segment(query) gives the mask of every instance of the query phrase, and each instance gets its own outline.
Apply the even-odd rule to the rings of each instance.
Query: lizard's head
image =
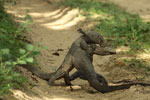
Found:
[[[92,43],[99,44],[102,48],[104,45],[104,39],[102,35],[101,35],[97,32],[88,32],[87,35],[91,42],[94,42]]]
[[[85,36],[87,40],[87,42],[95,44],[99,44],[102,48],[104,45],[104,39],[102,35],[101,35],[97,32],[92,31],[87,33],[87,34],[80,28],[76,31],[82,34],[84,35],[82,36]]]
[[[91,55],[95,54],[103,56],[106,55],[111,55],[116,54],[116,53],[115,49],[108,47],[102,47],[98,45],[94,44],[89,44],[86,49],[87,53]]]
[[[101,55],[102,56],[107,55],[111,55],[116,54],[116,50],[112,48],[108,47],[104,47],[96,46],[95,50],[94,50],[93,54]]]

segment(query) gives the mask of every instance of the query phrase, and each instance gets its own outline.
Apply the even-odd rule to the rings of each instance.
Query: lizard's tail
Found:
[[[46,73],[42,72],[39,70],[37,70],[39,69],[31,65],[27,65],[21,64],[23,65],[19,65],[22,66],[24,68],[25,68],[30,71],[35,75],[40,78],[45,80],[49,80],[50,76],[54,73]]]
[[[136,85],[146,86],[150,86],[150,84],[148,83],[136,82],[124,84],[120,85],[112,86],[107,85],[109,86],[105,85],[101,85],[98,80],[97,78],[92,78],[88,77],[88,81],[93,88],[103,93],[111,92],[114,91],[118,90],[129,89],[131,86]]]
[[[91,83],[91,85],[92,87],[99,91],[103,93],[111,92],[119,90],[128,89],[132,86],[135,85],[148,86],[150,86],[150,84],[148,83],[142,83],[134,82],[136,83],[131,83],[119,85],[113,86],[107,86],[101,85],[97,86],[93,85],[93,87]]]

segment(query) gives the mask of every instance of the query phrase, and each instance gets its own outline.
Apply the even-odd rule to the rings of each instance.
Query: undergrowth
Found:
[[[98,23],[95,27],[95,29],[108,39],[114,46],[126,46],[130,47],[131,54],[132,53],[136,53],[138,51],[146,52],[150,52],[150,45],[149,47],[150,41],[149,37],[150,35],[150,23],[148,22],[143,22],[143,20],[137,15],[128,13],[124,10],[113,4],[104,3],[94,0],[65,0],[60,4],[62,5],[80,9],[80,11],[82,11],[81,15],[85,16],[88,18],[90,18],[94,20],[92,21],[97,21]],[[93,16],[97,16],[97,17],[93,19]]]
[[[26,64],[28,63],[33,64],[34,62],[34,57],[38,55],[39,54],[41,49],[43,49],[43,48],[40,44],[34,45],[27,43],[26,43],[22,41],[24,37],[23,33],[30,30],[27,28],[27,24],[31,23],[32,21],[30,16],[28,14],[25,19],[25,23],[17,23],[12,20],[12,16],[6,13],[3,7],[4,2],[3,1],[5,0],[0,0],[0,95],[6,95],[11,92],[9,91],[14,88],[19,88],[19,86],[24,84],[24,81],[25,83],[27,79],[18,73],[14,71],[14,67],[19,64]],[[7,0],[10,1],[12,0]],[[17,0],[13,0],[15,1]]]

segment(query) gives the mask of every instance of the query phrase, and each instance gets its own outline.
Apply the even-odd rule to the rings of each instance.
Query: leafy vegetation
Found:
[[[94,18],[98,23],[95,28],[95,30],[96,30],[102,34],[107,37],[108,41],[109,39],[113,45],[118,46],[126,46],[130,47],[130,51],[134,53],[135,53],[138,51],[144,51],[149,52],[150,48],[149,46],[150,42],[149,35],[150,37],[150,23],[146,22],[142,22],[144,21],[137,15],[128,13],[117,6],[113,4],[104,3],[94,0],[64,0],[61,4],[66,6],[75,7],[73,8],[78,8],[84,13],[80,13],[83,15],[87,17],[88,18],[92,18],[93,16],[97,16],[96,19]]]
[[[142,68],[146,70],[144,71],[150,71],[150,67],[146,62],[145,60],[139,59],[138,60],[135,56],[135,58],[129,59],[124,59],[124,61],[129,67],[134,68]]]
[[[149,78],[150,72],[150,64],[148,62],[147,63],[145,59],[138,59],[137,57],[133,57],[135,58],[127,59],[128,58],[124,59],[124,63],[125,63],[127,68],[131,71],[132,70],[138,74],[138,79],[141,80],[148,78]]]
[[[25,64],[30,63],[30,64],[34,63],[34,57],[38,55],[39,54],[41,49],[43,49],[40,44],[34,45],[27,43],[25,43],[22,41],[24,37],[23,34],[25,32],[30,30],[27,28],[27,24],[31,23],[32,21],[30,16],[28,14],[26,17],[26,23],[19,23],[19,24],[13,21],[11,15],[7,14],[4,10],[3,6],[4,0],[0,0],[0,95],[3,95],[8,93],[13,88],[17,88],[21,85],[26,81],[26,78],[22,76],[18,73],[13,70],[15,65],[20,64]],[[11,0],[7,0],[9,1]]]

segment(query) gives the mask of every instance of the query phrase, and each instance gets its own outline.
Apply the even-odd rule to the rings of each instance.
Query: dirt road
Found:
[[[56,6],[54,1],[52,5],[44,0],[19,0],[18,4],[16,5],[6,6],[8,12],[13,14],[17,17],[17,21],[24,17],[28,14],[32,17],[33,21],[33,23],[29,25],[29,29],[31,29],[31,31],[27,36],[35,43],[39,42],[43,45],[47,46],[49,50],[46,50],[42,51],[41,55],[37,58],[39,65],[44,72],[51,72],[58,68],[67,52],[72,42],[80,36],[80,34],[76,32],[76,30],[81,20],[78,16],[78,10],[76,9],[62,8]],[[70,91],[69,87],[63,86],[63,80],[56,81],[59,86],[48,86],[46,82],[46,81],[40,79],[34,76],[29,72],[28,72],[23,69],[22,69],[25,75],[37,85],[33,86],[30,90],[14,90],[14,96],[20,100],[92,100],[146,100],[150,100],[150,88],[147,88],[139,86],[132,86],[130,89],[126,90],[117,91],[110,93],[102,94],[98,92],[91,88],[90,88],[89,84],[85,81],[78,79],[72,82],[72,83],[76,85],[81,85],[73,91]],[[98,56],[94,56],[94,64],[95,68],[98,73],[101,73],[108,79],[116,76],[109,76],[109,73],[114,71],[114,75],[116,75],[115,71],[121,74],[121,67],[116,70],[110,69],[110,71],[111,72],[105,71],[104,72],[103,67],[107,65],[111,65],[109,60],[113,60],[111,56],[102,57]],[[52,55],[52,53],[55,53],[58,49],[62,49],[64,51],[59,51],[59,56]],[[116,3],[124,0],[116,0],[115,3],[124,5],[124,3]],[[129,8],[133,6],[126,5],[125,7]],[[133,3],[132,2],[131,0],[127,0],[125,1],[130,1],[129,4]],[[122,75],[123,78],[126,75]],[[149,0],[145,0],[143,1],[147,1]],[[139,1],[141,0],[136,0]]]

